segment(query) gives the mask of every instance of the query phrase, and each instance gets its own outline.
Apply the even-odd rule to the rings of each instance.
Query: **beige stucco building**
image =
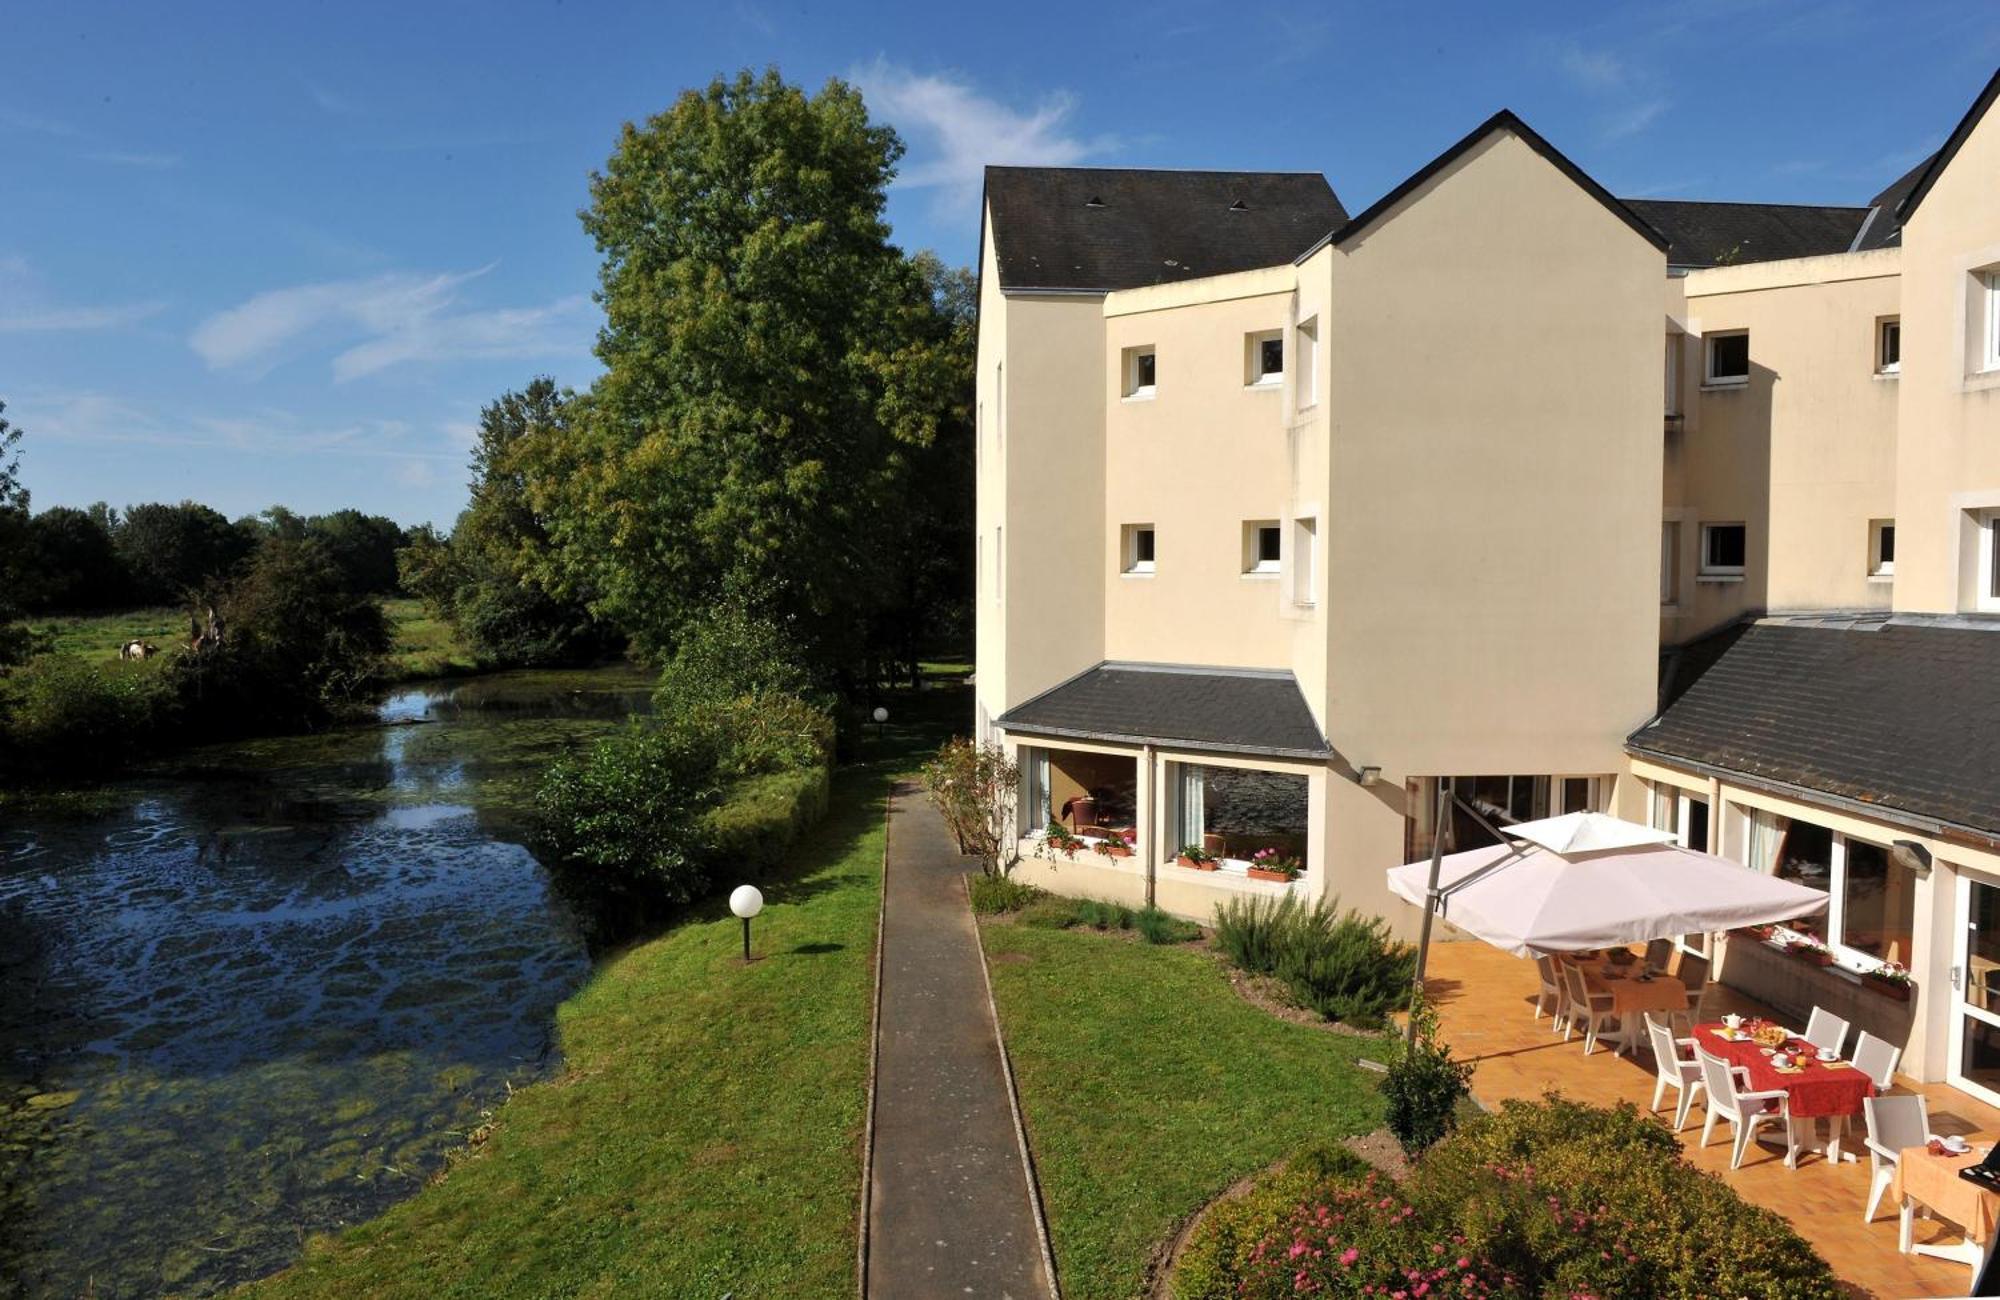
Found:
[[[1510,113],[1496,115],[1358,216],[1317,175],[998,168],[988,170],[980,271],[977,729],[1021,761],[1021,872],[1049,888],[1209,917],[1219,901],[1257,895],[1333,896],[1413,931],[1418,916],[1386,892],[1383,870],[1428,851],[1439,778],[1498,821],[1597,807],[1674,829],[1690,844],[1827,889],[1834,903],[1818,926],[1835,964],[1812,967],[1751,936],[1683,936],[1682,959],[1793,1011],[1821,1004],[1905,1048],[1904,1071],[1999,1097],[2000,931],[2000,626],[2000,440],[2000,129],[1995,78],[1940,151],[1865,205],[1821,207],[1615,200]],[[1891,961],[1915,974],[1907,1000],[1871,975]],[[1085,840],[1082,852],[1052,851],[1042,829],[1051,819]],[[1448,843],[1468,848],[1483,832],[1458,817]],[[1294,880],[1253,876],[1275,860]]]

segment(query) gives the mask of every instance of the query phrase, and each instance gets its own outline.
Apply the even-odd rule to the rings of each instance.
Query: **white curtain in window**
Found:
[[[1191,844],[1198,845],[1202,843],[1204,822],[1203,771],[1198,765],[1184,763],[1176,765],[1179,776],[1177,796],[1177,847]]]
[[[1775,869],[1777,852],[1787,820],[1767,811],[1760,810],[1750,813],[1746,849],[1747,865],[1754,870],[1768,874]]]

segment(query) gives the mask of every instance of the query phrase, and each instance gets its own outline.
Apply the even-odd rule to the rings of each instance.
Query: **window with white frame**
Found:
[[[1893,375],[1900,373],[1900,317],[1884,317],[1877,320],[1876,331],[1876,374]]]
[[[1297,363],[1295,387],[1297,409],[1304,410],[1313,407],[1318,401],[1318,320],[1314,316],[1297,325],[1294,355]]]
[[[1125,349],[1123,355],[1123,395],[1129,399],[1145,399],[1156,395],[1157,368],[1156,348],[1149,345]]]
[[[1987,510],[1976,513],[1976,586],[1974,592],[1974,607],[1977,611],[2000,613],[2000,510]]]
[[[1701,575],[1705,577],[1741,577],[1745,572],[1747,548],[1746,525],[1742,523],[1703,523],[1702,530]]]
[[[1288,864],[1301,873],[1307,869],[1310,789],[1306,776],[1273,770],[1174,762],[1169,767],[1169,822],[1175,851],[1195,846],[1219,860],[1222,869],[1240,871],[1259,863]]]
[[[1702,852],[1708,852],[1710,807],[1706,797],[1668,783],[1650,782],[1651,792],[1649,822],[1654,829],[1673,832],[1680,846]],[[1673,941],[1681,951],[1705,958],[1710,955],[1710,936],[1704,932],[1680,934]]]
[[[1916,889],[1916,871],[1901,862],[1884,846],[1805,820],[1760,811],[1752,814],[1752,867],[1763,857],[1776,876],[1827,891],[1830,896],[1826,940],[1836,953],[1862,964],[1888,962],[1911,963]]]
[[[1661,543],[1660,602],[1662,606],[1673,606],[1677,604],[1680,584],[1680,522],[1669,520],[1662,523]]]
[[[1747,330],[1708,334],[1705,341],[1706,364],[1704,374],[1704,385],[1712,387],[1737,386],[1747,384],[1750,371],[1749,348],[1749,335]]]
[[[1293,603],[1300,607],[1312,607],[1316,598],[1316,519],[1309,517],[1294,519],[1291,563],[1293,576],[1292,589]]]
[[[1248,334],[1245,338],[1245,384],[1256,387],[1276,387],[1282,384],[1284,373],[1284,343],[1281,329]]]
[[[1274,576],[1281,570],[1281,530],[1277,521],[1246,521],[1243,525],[1242,552],[1242,571],[1247,575]]]
[[[1893,577],[1895,562],[1895,523],[1893,519],[1870,520],[1869,553],[1869,576],[1879,578]]]
[[[1977,282],[1980,288],[1978,310],[1975,319],[1983,326],[1981,344],[1978,356],[1978,370],[1985,372],[2000,370],[2000,268],[1989,268],[1978,273]]]
[[[1122,561],[1122,571],[1129,576],[1149,575],[1155,573],[1155,530],[1153,524],[1129,524],[1123,526],[1121,539]]]

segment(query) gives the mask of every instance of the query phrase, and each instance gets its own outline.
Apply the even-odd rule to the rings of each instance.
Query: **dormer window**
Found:
[[[1084,206],[1088,208],[1101,208],[1106,206],[1100,197],[1093,195],[1085,201]]]
[[[1235,212],[1243,212],[1249,210],[1248,206],[1243,200],[1239,199],[1231,203],[1229,210]]]

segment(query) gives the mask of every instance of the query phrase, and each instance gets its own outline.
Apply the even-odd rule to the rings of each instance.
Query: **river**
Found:
[[[579,917],[523,844],[524,812],[549,761],[646,705],[649,676],[621,667],[572,672],[512,673],[403,687],[384,701],[376,725],[200,749],[116,787],[118,811],[104,818],[0,826],[0,1296],[205,1294],[280,1268],[300,1254],[306,1236],[365,1219],[418,1190],[510,1090],[555,1069],[554,1009],[589,974],[590,958]]]

